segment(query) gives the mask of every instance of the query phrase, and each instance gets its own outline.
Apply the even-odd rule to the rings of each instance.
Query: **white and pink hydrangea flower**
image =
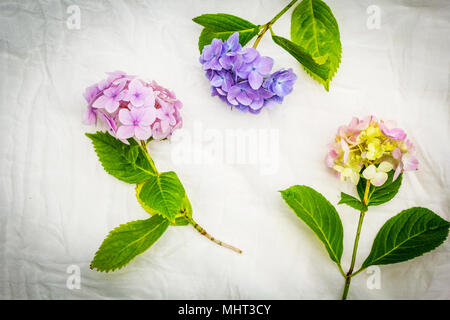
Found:
[[[138,140],[146,140],[150,138],[161,140],[170,137],[176,129],[181,128],[182,122],[180,111],[182,104],[173,92],[159,85],[155,81],[146,82],[121,71],[109,72],[107,78],[87,88],[83,95],[88,104],[84,119],[85,124],[94,125],[100,121],[106,128],[110,134],[126,143],[128,138],[134,138]]]
[[[354,117],[348,125],[339,126],[334,142],[328,145],[328,150],[325,160],[326,166],[334,170],[341,180],[345,180],[349,179],[353,184],[357,184],[361,176],[368,180],[375,186],[381,186],[388,180],[388,172],[394,170],[393,180],[397,179],[402,172],[407,171],[417,170],[418,166],[418,162],[414,146],[403,129],[397,127],[396,123],[392,121],[386,121],[380,120],[373,116],[369,116],[362,119]]]

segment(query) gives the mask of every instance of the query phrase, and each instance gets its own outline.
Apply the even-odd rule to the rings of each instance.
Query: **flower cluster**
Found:
[[[363,169],[362,176],[369,181],[375,186],[380,186],[384,184],[388,178],[388,171],[395,170],[393,178],[394,180],[404,171],[416,170],[418,166],[415,149],[410,140],[406,139],[407,135],[402,129],[396,127],[395,122],[378,120],[373,116],[369,116],[361,120],[355,117],[349,124],[339,127],[334,143],[330,143],[328,153],[325,160],[327,166],[334,169],[339,175],[342,180],[350,179],[352,183],[356,185],[360,178],[360,173]]]
[[[239,33],[235,32],[226,42],[219,39],[214,39],[210,45],[206,45],[203,49],[199,60],[206,72],[206,76],[212,85],[212,96],[217,96],[229,105],[243,111],[249,111],[252,113],[259,113],[263,107],[271,107],[275,103],[281,103],[284,97],[290,93],[297,78],[291,69],[285,70],[283,69],[271,74],[273,63],[273,58],[261,56],[255,48],[247,48],[243,49],[239,42]]]
[[[106,127],[110,134],[126,143],[126,139],[134,137],[139,140],[146,140],[151,137],[157,140],[165,139],[171,135],[174,130],[182,126],[182,120],[179,111],[183,104],[176,97],[174,93],[160,86],[154,81],[148,83],[119,71],[108,73],[107,78],[87,88],[84,95],[88,105],[84,120],[86,124],[96,124],[99,119]]]

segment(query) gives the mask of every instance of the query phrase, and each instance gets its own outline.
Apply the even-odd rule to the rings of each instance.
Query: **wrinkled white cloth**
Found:
[[[210,97],[210,88],[199,63],[197,42],[201,27],[190,20],[199,14],[224,12],[240,16],[258,24],[266,23],[287,4],[288,0],[232,1],[87,1],[24,1],[2,0],[0,4],[0,68],[2,76],[0,87],[0,299],[106,299],[111,298],[168,299],[339,299],[345,282],[316,236],[293,213],[282,200],[278,191],[295,184],[311,185],[336,205],[344,226],[344,252],[341,265],[348,270],[359,213],[338,203],[340,192],[356,193],[349,184],[341,184],[323,164],[327,144],[333,139],[338,126],[348,123],[353,116],[375,115],[383,119],[396,120],[414,142],[418,151],[420,171],[407,173],[398,195],[389,204],[371,208],[365,219],[356,262],[357,268],[368,254],[376,233],[387,219],[404,209],[414,206],[425,206],[450,221],[449,104],[450,5],[446,0],[401,1],[397,0],[326,0],[339,24],[342,46],[342,62],[328,92],[306,74],[295,60],[265,36],[258,47],[262,54],[275,58],[274,69],[292,67],[298,76],[294,90],[281,105],[255,116],[230,109],[216,97]],[[107,233],[120,224],[148,217],[136,200],[133,186],[118,181],[104,172],[85,133],[96,130],[81,123],[86,104],[82,96],[85,87],[105,77],[104,71],[122,70],[159,83],[174,90],[183,104],[184,127],[176,133],[171,142],[151,143],[150,151],[159,169],[176,171],[184,184],[194,209],[194,219],[215,237],[239,247],[245,252],[241,255],[215,245],[190,227],[171,227],[154,246],[120,271],[106,274],[89,270],[89,263]],[[349,299],[450,299],[450,244],[448,240],[433,252],[408,262],[380,267],[371,274],[364,272],[352,279]],[[275,33],[289,38],[290,11],[273,26]],[[243,153],[233,139],[234,134],[250,135],[247,147],[255,158]],[[82,287],[70,289],[70,282],[79,267]],[[74,5],[80,9],[80,29],[73,29],[73,15]],[[381,27],[373,30],[372,17],[379,10]],[[373,288],[373,281],[379,279],[379,288]]]

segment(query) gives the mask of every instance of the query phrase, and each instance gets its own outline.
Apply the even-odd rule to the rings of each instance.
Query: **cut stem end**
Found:
[[[213,237],[208,233],[199,225],[191,218],[188,218],[191,225],[201,234],[213,242],[220,246],[224,247],[240,254],[242,253],[242,250],[239,249],[229,244],[223,242]]]

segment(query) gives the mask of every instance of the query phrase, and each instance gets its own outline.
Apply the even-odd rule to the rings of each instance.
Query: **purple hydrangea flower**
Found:
[[[227,97],[228,93],[222,90],[221,88],[217,87],[211,86],[211,96],[217,96],[224,102],[228,105],[230,106],[234,106],[228,102]]]
[[[239,83],[230,88],[227,96],[227,100],[233,105],[248,106],[249,110],[257,111],[262,108],[266,99],[270,98],[273,94],[263,88],[256,90],[252,88],[248,81],[244,81]]]
[[[224,92],[228,92],[229,90],[235,83],[231,72],[225,71],[227,70],[215,71],[209,70],[209,75],[207,75],[207,76],[210,81],[212,86],[215,87],[221,88]]]
[[[239,42],[239,33],[236,32],[230,36],[227,41],[223,43],[223,53],[229,54],[232,53],[240,52],[242,49],[242,47]]]
[[[221,58],[222,54],[222,48],[223,44],[222,40],[218,39],[213,39],[212,43],[210,45],[206,45],[203,49],[202,54],[200,58],[200,60],[203,65],[203,69],[206,70],[221,70],[222,66],[220,65],[219,60]]]
[[[283,69],[271,74],[271,72],[274,62],[272,58],[261,56],[257,50],[253,48],[247,48],[243,49],[239,42],[239,33],[236,32],[225,41],[218,39],[213,39],[212,43],[204,47],[199,60],[206,72],[206,76],[211,84],[211,92],[212,96],[217,96],[230,106],[246,112],[258,113],[265,107],[271,107],[282,102],[284,97],[292,91],[296,76],[291,69],[287,70]]]
[[[243,64],[243,59],[242,54],[238,53],[232,53],[222,56],[219,60],[220,65],[223,69],[228,70],[234,73],[234,78],[238,78],[237,77],[241,68]]]
[[[244,68],[241,68],[241,72],[246,73],[250,86],[255,90],[260,88],[263,83],[265,77],[269,75],[272,69],[273,65],[273,59],[269,57],[264,57],[258,56],[255,60],[248,64],[246,64]]]
[[[289,94],[293,90],[293,86],[297,78],[297,76],[293,72],[291,68],[287,70],[280,70],[274,73],[267,78],[264,83],[264,87],[266,88],[278,96],[283,97]]]

